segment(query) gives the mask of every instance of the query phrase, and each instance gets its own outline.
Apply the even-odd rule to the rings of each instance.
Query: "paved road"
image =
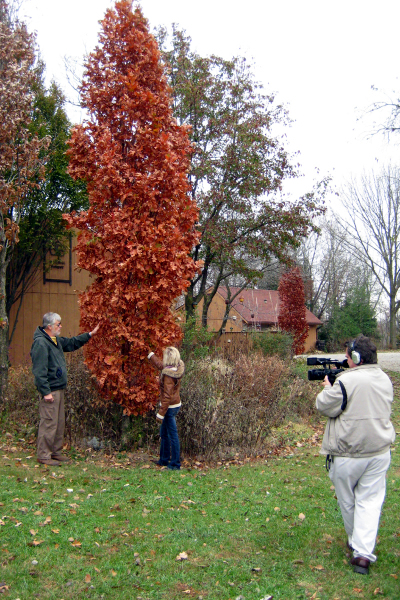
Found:
[[[400,352],[387,352],[379,353],[378,351],[378,364],[384,369],[392,370],[400,373]],[[317,357],[323,357],[341,360],[343,360],[345,357],[344,353],[340,354],[318,354]]]

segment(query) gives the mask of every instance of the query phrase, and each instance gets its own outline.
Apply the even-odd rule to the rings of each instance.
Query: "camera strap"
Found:
[[[338,382],[340,386],[342,393],[343,397],[343,401],[341,406],[341,410],[344,411],[346,409],[347,403],[347,393],[345,388],[342,382],[338,378]]]
[[[327,472],[329,472],[331,464],[334,462],[334,456],[327,454],[326,457],[326,461],[325,465]]]

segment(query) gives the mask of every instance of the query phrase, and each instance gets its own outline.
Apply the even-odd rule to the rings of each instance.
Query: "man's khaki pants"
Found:
[[[63,441],[65,424],[64,399],[64,390],[52,391],[54,402],[46,402],[42,396],[39,406],[40,421],[37,442],[37,455],[39,460],[48,460],[55,456],[58,456],[62,454]]]

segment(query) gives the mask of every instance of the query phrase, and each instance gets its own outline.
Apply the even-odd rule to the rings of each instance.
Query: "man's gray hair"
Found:
[[[57,321],[61,321],[61,318],[59,314],[52,312],[47,312],[43,317],[43,328],[45,329],[49,326],[54,324]]]

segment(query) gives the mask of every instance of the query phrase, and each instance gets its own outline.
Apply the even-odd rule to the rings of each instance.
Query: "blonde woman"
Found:
[[[180,392],[181,379],[184,373],[184,364],[180,357],[179,351],[173,347],[168,347],[164,350],[162,362],[152,351],[148,356],[148,360],[160,371],[160,407],[157,413],[156,417],[161,426],[160,433],[161,438],[160,453],[160,459],[156,462],[160,466],[166,466],[171,470],[180,470],[180,447],[176,423],[176,416],[181,408]]]

